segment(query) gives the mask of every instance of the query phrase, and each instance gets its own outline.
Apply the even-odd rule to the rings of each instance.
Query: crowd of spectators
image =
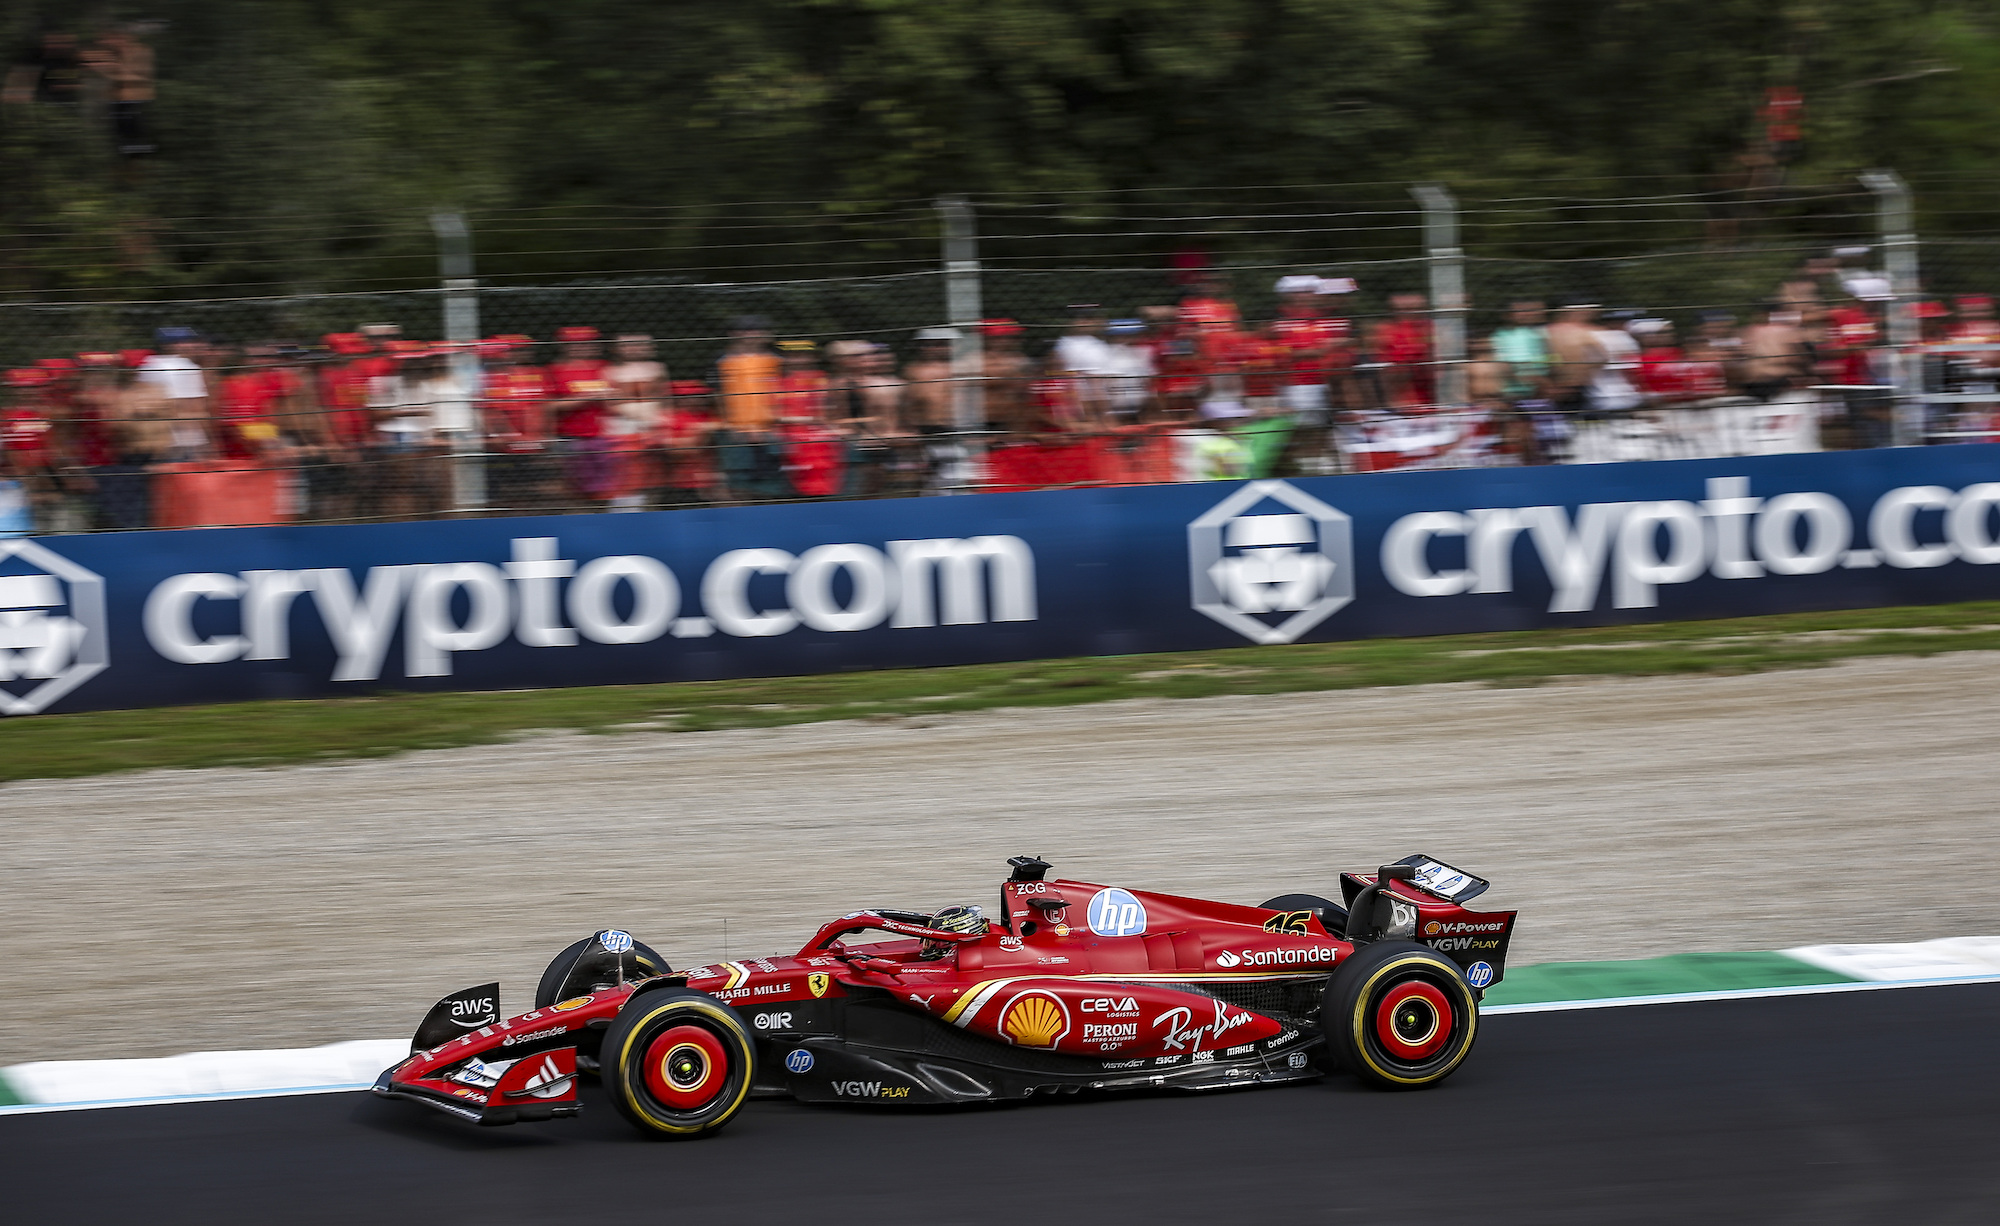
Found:
[[[1437,362],[1436,319],[1422,293],[1391,293],[1381,314],[1353,316],[1354,281],[1299,274],[1278,279],[1272,318],[1246,321],[1223,274],[1196,277],[1180,300],[1113,317],[1094,305],[1075,305],[1059,335],[1032,339],[1014,320],[983,320],[973,347],[952,327],[919,329],[898,350],[874,340],[782,338],[759,316],[735,319],[726,346],[699,378],[669,371],[652,337],[562,326],[545,342],[514,334],[458,345],[407,339],[390,323],[325,336],[312,346],[273,342],[232,346],[180,326],[160,329],[151,350],[80,353],[9,371],[0,423],[0,528],[43,532],[163,524],[161,479],[246,471],[287,474],[272,490],[273,518],[333,521],[900,494],[992,486],[1001,457],[1018,480],[1022,462],[1089,438],[1127,448],[1172,436],[1162,479],[1332,473],[1441,462],[1530,464],[1741,451],[1714,426],[1722,406],[1792,405],[1811,428],[1786,447],[1886,445],[1895,407],[1887,363],[1884,279],[1809,265],[1744,317],[1709,309],[1684,322],[1575,300],[1517,299],[1494,331],[1474,337],[1462,368]],[[1918,303],[1934,387],[1977,395],[2000,367],[2000,330],[1990,298]],[[1931,432],[1950,439],[1990,437],[1993,404],[1968,399],[1943,406]],[[1045,485],[1094,479],[1073,466],[1049,468]]]

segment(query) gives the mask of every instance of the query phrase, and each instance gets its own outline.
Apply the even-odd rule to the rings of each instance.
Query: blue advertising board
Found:
[[[0,710],[15,714],[412,689],[493,689],[703,679],[1690,618],[1985,598],[2000,595],[2000,444],[1616,465],[1444,471],[586,516],[499,518],[404,524],[172,531],[0,540]]]

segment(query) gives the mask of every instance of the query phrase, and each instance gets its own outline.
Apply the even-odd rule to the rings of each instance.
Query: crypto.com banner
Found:
[[[716,678],[1683,618],[1985,598],[2000,595],[2000,444],[1736,459],[1528,469],[1492,469],[611,515],[334,527],[169,531],[0,541],[0,708],[11,714],[406,689],[490,689]]]

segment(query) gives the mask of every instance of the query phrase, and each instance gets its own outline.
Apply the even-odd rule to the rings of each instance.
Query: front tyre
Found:
[[[600,1049],[603,1081],[616,1110],[642,1132],[657,1139],[687,1139],[720,1130],[740,1109],[754,1080],[755,1044],[733,1010],[714,997],[684,987],[645,990],[631,998],[606,1032]]]
[[[1455,1070],[1469,1052],[1476,1036],[1477,1004],[1457,965],[1426,947],[1410,941],[1386,940],[1364,946],[1337,970],[1328,983],[1322,1015],[1331,1052],[1364,1082],[1391,1089],[1414,1089],[1436,1084]]]

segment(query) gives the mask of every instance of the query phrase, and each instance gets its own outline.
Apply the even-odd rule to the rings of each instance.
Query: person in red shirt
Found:
[[[1044,361],[1037,377],[1028,384],[1027,391],[1034,431],[1040,433],[1056,433],[1090,428],[1086,405],[1076,378],[1057,355],[1051,353]]]
[[[1884,343],[1884,330],[1877,311],[1871,303],[1857,296],[1848,302],[1827,312],[1825,350],[1834,363],[1834,369],[1828,372],[1839,383],[1853,388],[1878,383],[1873,370],[1872,352]]]
[[[1286,379],[1281,393],[1288,411],[1304,426],[1315,427],[1326,425],[1331,381],[1352,362],[1352,324],[1348,319],[1326,313],[1324,303],[1334,294],[1350,292],[1353,280],[1300,275],[1279,278],[1276,288],[1280,296],[1279,316],[1271,325],[1271,336],[1285,348]]]
[[[1427,410],[1436,404],[1434,369],[1432,365],[1432,325],[1425,296],[1420,293],[1396,293],[1390,298],[1391,316],[1378,329],[1376,343],[1376,359],[1385,364],[1385,391],[1392,407],[1403,410]]]
[[[109,352],[79,353],[75,359],[78,371],[76,387],[70,401],[75,457],[78,462],[93,470],[116,462],[116,447],[113,432],[116,415],[115,394],[118,385],[119,355]]]
[[[811,340],[790,339],[779,342],[777,346],[782,363],[776,385],[776,418],[781,422],[823,422],[827,419],[829,378],[817,365],[816,348]]]
[[[59,531],[55,428],[48,392],[52,380],[47,370],[32,367],[9,370],[4,378],[8,396],[4,409],[0,409],[0,477],[19,482],[27,502],[34,531]]]
[[[1956,317],[1947,330],[1947,340],[1953,346],[1992,346],[1984,349],[1947,350],[1944,356],[1946,389],[1963,394],[1992,395],[2000,392],[2000,321],[1995,318],[1993,299],[1986,295],[1965,295],[1955,299]],[[1953,431],[1961,436],[1951,441],[1991,441],[1996,428],[2000,426],[2000,401],[1961,401]]]
[[[1287,345],[1268,327],[1253,333],[1241,334],[1241,368],[1244,381],[1244,404],[1253,416],[1273,416],[1284,408],[1282,394],[1289,381],[1291,353]]]
[[[1221,325],[1233,331],[1241,326],[1241,314],[1232,298],[1227,277],[1220,273],[1211,272],[1200,275],[1192,292],[1181,300],[1180,315],[1183,322],[1202,327]]]
[[[1954,343],[1977,344],[2000,344],[2000,320],[1996,320],[1993,299],[1987,294],[1959,296],[1955,301],[1956,317],[1948,330],[1949,339]]]
[[[543,369],[523,363],[532,339],[522,335],[503,335],[479,343],[483,375],[483,423],[493,455],[489,469],[489,503],[495,510],[516,512],[556,505],[560,494],[560,475],[550,453],[549,388]]]
[[[546,370],[554,428],[569,494],[573,502],[601,508],[613,494],[613,473],[605,431],[611,388],[607,379],[598,330],[587,326],[567,326],[557,329],[559,356]]]
[[[318,419],[313,433],[321,442],[308,479],[310,517],[324,520],[350,519],[362,513],[372,487],[368,456],[376,437],[369,405],[372,380],[394,371],[394,361],[380,352],[371,338],[359,332],[327,334],[323,339],[328,359],[319,364],[315,378]]]
[[[667,403],[657,425],[655,437],[663,472],[663,499],[669,506],[720,500],[728,496],[710,446],[711,436],[721,427],[710,386],[697,380],[680,380],[669,384]]]
[[[288,449],[286,439],[308,431],[300,402],[304,384],[296,372],[280,365],[276,348],[265,343],[243,349],[243,364],[222,379],[218,398],[218,436],[225,459],[236,462],[270,463],[279,460]]]
[[[1195,415],[1205,381],[1197,337],[1193,329],[1182,322],[1178,307],[1159,305],[1142,308],[1140,313],[1148,328],[1148,343],[1152,350],[1152,363],[1156,373],[1155,392],[1162,417],[1170,421],[1182,421]]]

